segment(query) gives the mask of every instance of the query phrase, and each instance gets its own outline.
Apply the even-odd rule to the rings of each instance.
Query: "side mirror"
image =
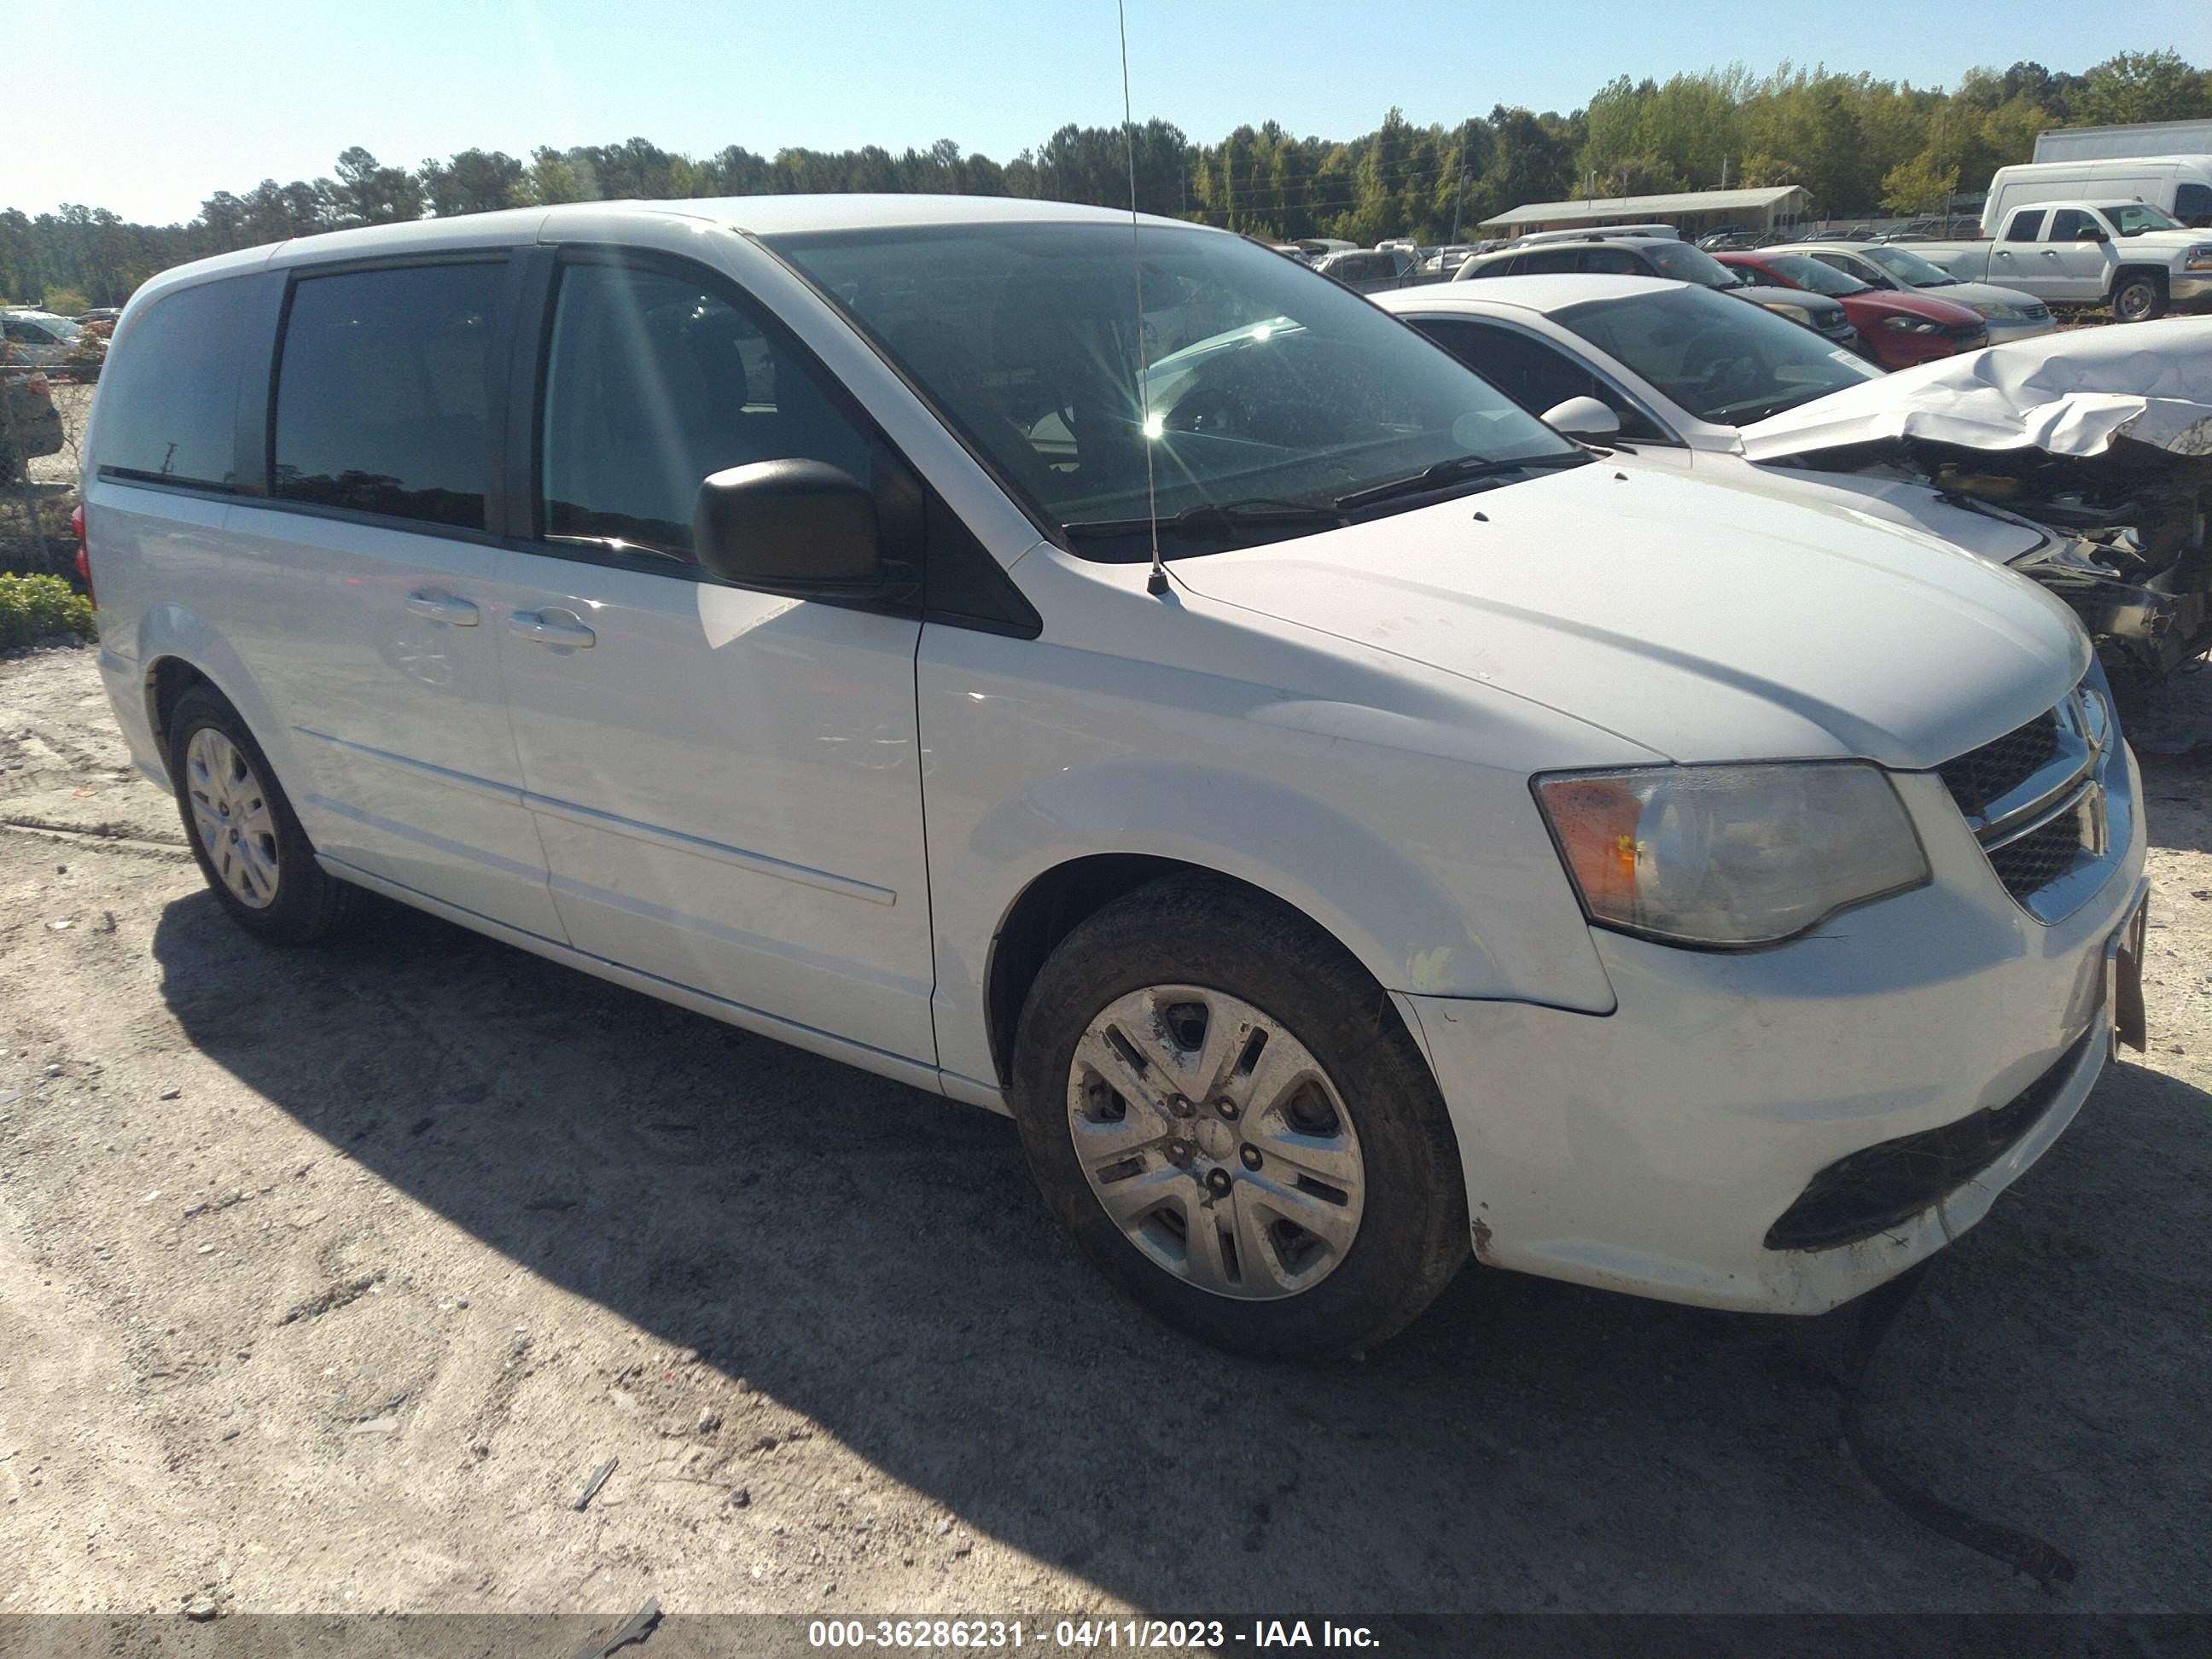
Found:
[[[885,590],[885,578],[879,550],[875,503],[869,488],[839,468],[811,459],[784,459],[740,465],[712,474],[700,484],[692,516],[695,556],[705,572],[732,585],[803,596],[870,598]]]
[[[1618,435],[1621,425],[1617,413],[1600,399],[1586,395],[1567,398],[1545,411],[1540,418],[1557,430],[1570,436],[1584,439],[1598,439]]]
[[[2100,228],[2094,226],[2085,226],[2077,232],[2074,240],[2078,242],[2105,243],[2109,240],[2106,232]]]

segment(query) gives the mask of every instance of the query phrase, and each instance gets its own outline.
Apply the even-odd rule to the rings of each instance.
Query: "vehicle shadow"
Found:
[[[1048,1224],[1008,1123],[592,981],[425,916],[386,906],[360,933],[319,954],[270,952],[241,941],[208,895],[171,903],[154,939],[167,1004],[196,1047],[372,1173],[544,1279],[749,1382],[975,1529],[1163,1615],[1316,1609],[2027,1609],[2052,1605],[1996,1564],[1919,1530],[1875,1493],[1844,1451],[1826,1368],[1840,1347],[1840,1322],[1728,1316],[1471,1269],[1416,1328],[1360,1363],[1291,1366],[1234,1361],[1170,1334],[1115,1298]],[[1877,1355],[1867,1388],[1868,1431],[1893,1461],[1963,1508],[2039,1531],[2083,1564],[2066,1605],[2147,1610],[2212,1601],[2197,1553],[2209,1524],[2200,1427],[2207,1402],[2204,1092],[2146,1070],[2118,1067],[2051,1157],[1934,1269]]]

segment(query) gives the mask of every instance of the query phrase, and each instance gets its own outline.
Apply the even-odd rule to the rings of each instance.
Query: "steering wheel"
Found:
[[[1759,366],[1751,350],[1723,330],[1711,330],[1694,338],[1684,350],[1683,368],[1701,387],[1724,393],[1749,387],[1757,379]]]
[[[1164,418],[1164,427],[1171,431],[1224,436],[1249,436],[1255,419],[1249,405],[1233,391],[1220,386],[1199,386],[1180,399]]]

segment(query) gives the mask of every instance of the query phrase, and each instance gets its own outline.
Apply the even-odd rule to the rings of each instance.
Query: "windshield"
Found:
[[[1741,268],[1744,275],[1754,276],[1761,270],[1770,272],[1802,289],[1838,298],[1870,291],[1869,284],[1807,255],[1778,255],[1767,258],[1760,266]]]
[[[1863,256],[1896,279],[1915,288],[1958,285],[1958,280],[1927,259],[1903,248],[1892,246],[1872,246],[1861,251]]]
[[[1145,346],[1151,361],[1149,404],[1139,410],[1132,228],[1094,222],[872,229],[770,239],[770,242],[867,332],[1041,520],[1071,537],[1084,555],[1113,560],[1150,557],[1147,463],[1163,520],[1189,514],[1163,554],[1212,550],[1318,529],[1340,498],[1468,457],[1480,460],[1553,459],[1581,453],[1442,350],[1346,289],[1236,235],[1146,225],[1141,233]],[[1237,515],[1198,510],[1264,507]]]
[[[2148,231],[2181,229],[2178,222],[2160,210],[2140,203],[2123,204],[2100,205],[2098,209],[2112,224],[2118,234],[2124,238]]]
[[[1727,289],[1744,285],[1744,278],[1703,251],[1687,244],[1656,239],[1642,246],[1650,263],[1662,276],[1711,288]]]
[[[1795,323],[1729,296],[1692,289],[1656,289],[1628,298],[1587,302],[1558,311],[1554,319],[1622,363],[1698,418],[1721,426],[1746,424],[1880,375],[1880,369]]]

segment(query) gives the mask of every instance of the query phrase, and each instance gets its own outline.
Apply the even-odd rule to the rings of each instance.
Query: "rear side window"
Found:
[[[483,527],[491,331],[504,265],[470,263],[353,272],[301,279],[293,294],[281,352],[275,422],[273,493],[281,498],[458,527]]]
[[[1566,273],[1581,270],[1582,250],[1570,248],[1541,251],[1523,254],[1515,262],[1514,271],[1516,275]]]
[[[252,280],[234,278],[178,290],[161,296],[133,318],[101,374],[95,460],[102,474],[222,489],[234,486],[235,429],[240,370],[255,312]]]
[[[627,265],[581,264],[561,275],[547,364],[540,461],[544,533],[551,541],[599,545],[692,562],[691,512],[701,482],[716,471],[753,462],[795,458],[827,462],[865,483],[870,479],[870,439],[831,399],[813,365],[781,343],[718,288],[692,277]]]
[[[2033,242],[2039,238],[2046,211],[2039,209],[2016,212],[2009,222],[2003,239],[2009,242]]]

